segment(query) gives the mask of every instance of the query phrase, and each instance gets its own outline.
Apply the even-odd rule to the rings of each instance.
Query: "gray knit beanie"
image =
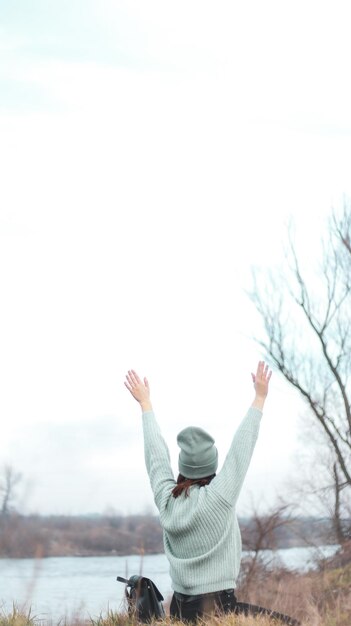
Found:
[[[207,477],[215,473],[218,465],[218,453],[217,449],[214,445],[214,439],[206,432],[200,428],[191,426],[186,428],[179,433],[177,437],[177,442],[181,450],[179,456],[179,473],[185,477],[194,479]]]

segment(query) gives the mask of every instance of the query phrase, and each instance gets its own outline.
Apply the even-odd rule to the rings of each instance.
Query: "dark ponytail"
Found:
[[[209,484],[216,474],[211,475],[203,478],[195,479],[189,479],[185,477],[181,474],[179,474],[177,480],[177,484],[172,491],[173,498],[178,498],[184,491],[187,498],[189,495],[189,490],[191,486],[196,485],[202,487]]]

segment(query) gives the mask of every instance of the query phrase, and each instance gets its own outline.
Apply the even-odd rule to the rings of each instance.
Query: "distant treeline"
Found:
[[[21,558],[31,557],[121,555],[163,553],[162,531],[158,517],[149,515],[117,516],[23,516],[16,514],[0,516],[0,557]],[[300,518],[292,520],[284,520],[272,529],[266,518],[240,519],[244,549],[282,548],[303,545],[319,545],[336,542],[332,530],[332,524],[330,520]]]

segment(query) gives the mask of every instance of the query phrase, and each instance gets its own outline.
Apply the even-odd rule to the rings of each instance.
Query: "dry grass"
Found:
[[[327,568],[303,574],[297,574],[282,570],[276,570],[268,574],[264,567],[256,572],[253,580],[245,584],[242,589],[238,591],[238,600],[243,599],[254,604],[258,604],[288,615],[297,619],[304,625],[313,626],[351,626],[351,562],[343,567],[332,569]]]
[[[16,607],[14,607],[12,613],[8,615],[4,614],[0,614],[0,626],[36,626],[35,620],[31,617],[30,612],[27,614],[21,613],[23,612],[18,611]]]
[[[237,592],[238,599],[257,604],[288,615],[299,620],[303,626],[351,626],[351,563],[342,567],[334,569],[327,569],[317,572],[310,572],[304,575],[291,573],[284,570],[276,570],[270,573],[266,570],[258,568],[251,580]],[[10,615],[0,615],[0,626],[132,626],[133,622],[126,614],[110,612],[106,615],[86,621],[82,619],[71,621],[62,620],[57,624],[45,622],[29,614],[21,614],[15,607]],[[251,617],[229,615],[219,618],[213,617],[205,621],[199,621],[199,625],[218,626],[271,626],[280,623],[261,617]],[[157,626],[175,626],[183,624],[168,618],[163,621],[157,621]]]
[[[250,618],[242,616],[227,615],[222,617],[212,617],[207,620],[198,620],[198,626],[274,626],[278,626],[278,623],[262,617]],[[94,621],[94,626],[131,626],[131,623],[127,616],[119,615],[111,615],[106,618],[97,622]],[[184,626],[184,622],[168,618],[162,621],[152,622],[156,626]]]

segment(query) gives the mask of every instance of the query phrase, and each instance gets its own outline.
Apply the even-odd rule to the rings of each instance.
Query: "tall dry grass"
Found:
[[[297,574],[280,568],[268,573],[265,567],[258,567],[251,580],[246,579],[238,590],[238,599],[255,604],[261,605],[273,610],[289,615],[300,621],[302,625],[315,626],[351,626],[351,562],[346,565],[338,568],[321,567],[320,571],[311,571],[305,574]]]
[[[249,578],[246,578],[237,590],[238,600],[262,606],[278,612],[286,614],[300,621],[302,626],[351,626],[351,562],[339,567],[321,567],[320,571],[312,571],[305,574],[292,573],[282,569],[268,570],[259,564]],[[30,611],[26,614],[20,612],[15,607],[10,615],[0,614],[0,626],[82,626],[88,624],[92,626],[131,626],[133,622],[126,613],[108,612],[108,614],[87,620],[77,618],[70,620],[63,618],[56,623],[41,620],[32,615]],[[227,615],[220,618],[213,617],[199,622],[211,626],[271,626],[280,624],[264,617],[251,617]],[[182,623],[167,618],[163,621],[157,621],[158,626],[175,626]]]

